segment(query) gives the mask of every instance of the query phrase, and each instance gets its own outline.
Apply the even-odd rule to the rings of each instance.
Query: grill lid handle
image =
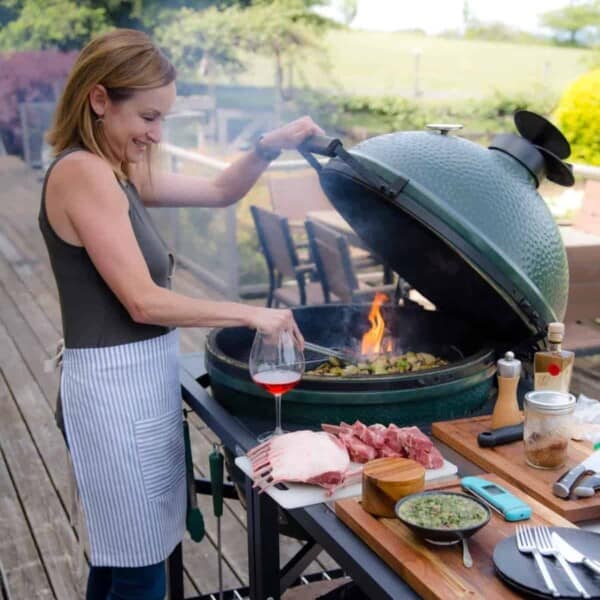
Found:
[[[305,153],[321,155],[332,158],[336,156],[336,149],[343,144],[339,139],[326,136],[319,136],[315,135],[308,138],[298,146],[298,151],[304,155]]]
[[[388,181],[369,168],[365,166],[351,154],[345,150],[340,139],[323,136],[311,136],[298,146],[297,150],[319,174],[323,167],[312,154],[317,154],[333,158],[338,158],[351,168],[358,177],[366,184],[388,199],[395,199],[407,184],[408,180],[399,176],[392,181]]]

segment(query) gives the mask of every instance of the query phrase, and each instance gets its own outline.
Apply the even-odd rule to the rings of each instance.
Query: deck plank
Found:
[[[5,584],[12,598],[19,599],[54,600],[55,596],[52,590],[36,547],[36,543],[27,523],[19,496],[13,485],[4,457],[0,455],[0,560],[6,576]],[[0,406],[12,401],[5,382],[0,375]]]
[[[57,340],[61,335],[56,323],[52,323],[42,309],[36,299],[27,288],[21,279],[11,267],[0,252],[0,280],[5,291],[31,328],[33,333],[40,343],[42,347],[50,351],[56,344]]]
[[[31,435],[29,422],[25,421],[19,407],[19,399],[27,401],[33,394],[38,396],[38,405],[45,407],[38,394],[34,392],[37,386],[25,368],[5,328],[0,326],[0,367],[3,376],[0,385],[4,386],[6,395],[10,389],[11,401],[3,402],[0,423],[0,444],[27,520],[30,525],[46,571],[57,599],[72,600],[82,597],[76,574],[76,565],[72,558],[76,555],[76,539],[57,494]]]
[[[47,403],[53,410],[56,403],[56,395],[58,387],[58,372],[45,373],[43,368],[44,362],[49,357],[49,352],[42,347],[33,330],[22,316],[17,307],[13,302],[2,283],[0,287],[0,320],[14,341],[21,359],[25,362],[33,377],[38,384]]]
[[[60,327],[61,316],[57,289],[54,281],[52,286],[47,286],[44,282],[42,276],[50,268],[47,262],[36,258],[12,265],[14,271],[38,303],[41,309],[43,310],[50,322]],[[19,236],[8,222],[5,219],[0,225],[0,229],[4,235],[24,253],[28,253],[30,249],[26,241]]]

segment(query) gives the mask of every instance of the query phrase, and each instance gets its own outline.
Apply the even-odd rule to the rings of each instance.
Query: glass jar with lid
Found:
[[[524,404],[524,444],[526,461],[530,466],[543,469],[556,469],[562,467],[566,461],[569,441],[572,435],[573,421],[573,415],[576,399],[572,394],[562,392],[546,390],[542,391],[533,391],[526,394]]]

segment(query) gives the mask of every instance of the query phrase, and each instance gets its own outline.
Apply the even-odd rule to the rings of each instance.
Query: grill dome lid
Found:
[[[512,343],[545,334],[548,322],[562,320],[565,314],[568,288],[568,264],[559,229],[544,201],[535,189],[544,176],[565,186],[573,183],[570,167],[561,161],[571,152],[568,143],[559,131],[542,117],[522,110],[515,118],[522,137],[510,133],[497,136],[488,148],[449,133],[442,126],[439,131],[397,132],[371,138],[346,151],[339,140],[322,138],[308,140],[300,150],[319,174],[321,185],[333,205],[365,243],[395,271],[442,310],[466,317],[486,327],[494,338]],[[311,154],[321,154],[332,158],[323,167]]]

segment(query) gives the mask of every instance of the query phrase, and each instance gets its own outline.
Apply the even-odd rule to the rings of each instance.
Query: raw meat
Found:
[[[428,469],[440,468],[444,463],[444,459],[427,435],[426,435],[416,426],[402,428],[392,424],[386,427],[380,424],[368,426],[357,420],[353,425],[342,422],[339,426],[323,423],[322,428],[332,434],[336,435],[345,445],[353,461],[363,463],[378,457],[405,457],[415,460]]]
[[[316,432],[303,430],[274,437],[252,449],[247,454],[251,461],[253,469],[254,486],[264,490],[271,486],[281,482],[300,482],[319,485],[331,491],[350,482],[360,476],[361,470],[351,471],[349,456],[345,446],[337,437],[326,432]]]
[[[415,426],[400,428],[394,424],[390,424],[387,429],[386,438],[386,442],[389,446],[397,451],[405,450],[409,449],[415,452],[429,452],[433,446],[432,441]]]
[[[374,459],[378,456],[378,451],[352,434],[345,432],[339,434],[339,439],[343,442],[351,458],[355,462],[364,463]]]
[[[335,435],[343,442],[349,454],[352,461],[360,463],[365,463],[378,457],[379,453],[375,448],[367,444],[354,435],[352,426],[343,423],[339,426],[324,424],[322,426],[323,430]]]
[[[433,445],[429,453],[425,453],[420,456],[420,460],[417,460],[427,469],[434,469],[441,468],[444,463],[443,457],[437,448]]]
[[[379,450],[379,457],[399,457],[404,458],[408,455],[404,452],[399,452],[393,449],[386,444],[381,448]]]

